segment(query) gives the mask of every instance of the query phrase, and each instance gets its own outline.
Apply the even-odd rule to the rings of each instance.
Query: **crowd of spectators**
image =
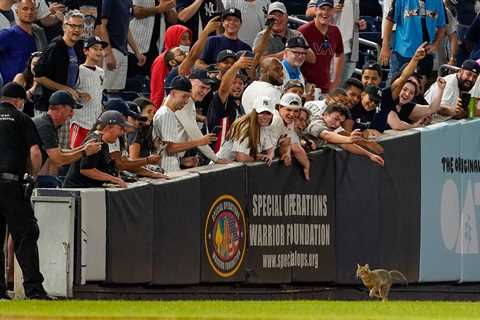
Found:
[[[480,58],[479,15],[471,12],[480,9],[478,1],[404,0],[385,0],[372,6],[361,0],[312,0],[304,5],[304,17],[308,21],[296,29],[289,26],[287,5],[267,0],[35,0],[0,0],[0,78],[3,83],[13,82],[23,87],[27,96],[23,111],[32,117],[42,142],[43,166],[36,181],[43,187],[89,187],[111,185],[122,187],[140,177],[167,179],[172,172],[210,163],[265,161],[269,166],[276,155],[286,166],[300,165],[306,180],[310,180],[308,151],[334,144],[352,153],[366,157],[378,165],[383,165],[382,147],[374,140],[388,130],[404,130],[427,125],[434,121],[466,117],[465,100],[480,97],[478,78],[480,67],[475,60]],[[367,61],[361,67],[359,38],[364,30],[372,30],[381,17],[364,17],[366,12],[377,12],[383,7],[383,26],[378,61]],[[441,63],[459,67],[452,74],[436,79],[437,70]]]

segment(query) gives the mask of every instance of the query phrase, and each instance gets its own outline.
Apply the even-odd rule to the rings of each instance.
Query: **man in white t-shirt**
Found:
[[[190,99],[191,96],[192,86],[188,78],[182,76],[178,76],[171,82],[170,92],[169,96],[155,114],[153,121],[153,134],[154,138],[158,138],[167,145],[162,153],[161,165],[165,172],[180,171],[180,153],[201,146],[207,145],[215,140],[215,134],[209,134],[202,136],[198,139],[181,142],[180,138],[179,125],[176,117],[175,112],[183,109]]]
[[[289,158],[290,152],[303,167],[304,176],[307,181],[310,179],[310,163],[306,153],[302,146],[300,144],[300,140],[295,128],[295,120],[298,116],[299,112],[302,107],[302,101],[300,97],[293,93],[285,93],[282,97],[278,105],[277,104],[278,110],[274,114],[273,120],[270,129],[272,141],[276,141],[280,149],[281,158],[285,160]],[[288,164],[288,159],[285,163]]]
[[[480,65],[473,60],[465,60],[460,70],[455,74],[448,75],[444,77],[447,83],[442,97],[440,114],[451,117],[460,118],[465,117],[466,113],[462,108],[461,93],[464,92],[470,92],[475,84],[480,73]],[[431,103],[436,94],[439,89],[437,83],[434,83],[425,94],[425,98],[428,103]]]
[[[223,2],[225,9],[234,8],[238,8],[241,12],[242,20],[242,24],[238,35],[239,39],[252,46],[257,35],[265,26],[267,11],[270,4],[270,0],[223,0]]]
[[[242,97],[242,105],[246,114],[253,110],[253,103],[258,96],[266,96],[270,98],[274,104],[278,104],[282,93],[280,88],[283,84],[284,71],[282,63],[276,58],[271,58],[271,57],[263,60],[260,65],[260,75],[259,80],[252,82],[245,90]]]

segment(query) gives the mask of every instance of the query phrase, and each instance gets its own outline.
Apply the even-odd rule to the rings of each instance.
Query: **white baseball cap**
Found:
[[[293,93],[285,93],[281,98],[279,105],[293,109],[298,109],[302,108],[302,101],[300,97],[297,94]]]
[[[273,114],[274,110],[274,106],[272,101],[270,97],[264,96],[260,96],[256,98],[255,99],[253,103],[253,109],[257,112],[255,113],[269,112]]]
[[[285,6],[282,2],[278,2],[278,1],[270,4],[268,10],[268,15],[269,15],[274,11],[279,11],[286,15],[287,11],[287,10]]]

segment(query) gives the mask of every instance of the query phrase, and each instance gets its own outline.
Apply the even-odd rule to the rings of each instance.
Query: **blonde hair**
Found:
[[[258,153],[257,147],[260,142],[260,128],[257,122],[257,114],[255,110],[252,110],[251,112],[235,120],[229,129],[226,136],[226,140],[235,140],[241,142],[248,138],[248,143],[250,150],[250,156],[255,158]]]

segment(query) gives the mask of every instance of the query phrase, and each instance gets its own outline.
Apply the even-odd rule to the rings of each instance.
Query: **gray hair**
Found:
[[[82,13],[77,9],[73,10],[71,10],[67,12],[64,16],[64,24],[71,18],[81,18],[83,21],[85,18],[85,17],[83,13]]]

